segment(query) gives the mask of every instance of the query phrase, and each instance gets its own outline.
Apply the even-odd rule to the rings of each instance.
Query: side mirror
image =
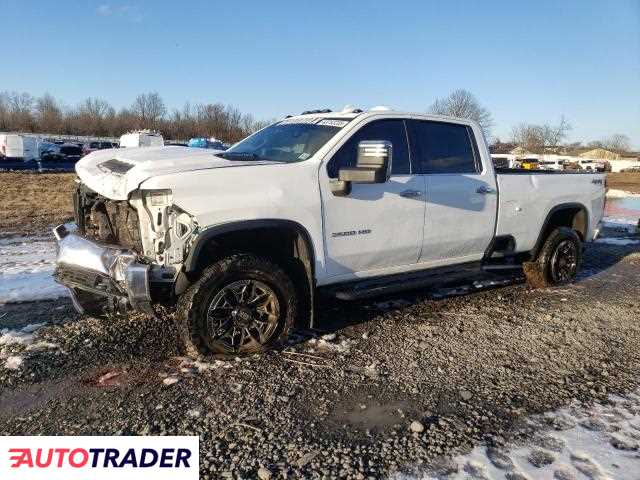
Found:
[[[348,195],[351,190],[351,183],[373,184],[374,183],[384,183],[389,180],[392,162],[392,145],[390,142],[381,140],[375,140],[371,141],[361,141],[358,145],[358,150],[357,163],[356,167],[340,168],[338,180],[331,182],[331,190],[334,195],[341,196]]]

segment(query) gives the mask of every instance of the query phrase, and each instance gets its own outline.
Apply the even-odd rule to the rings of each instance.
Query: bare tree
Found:
[[[141,94],[137,96],[132,106],[131,110],[138,118],[140,128],[157,128],[161,119],[166,115],[166,108],[162,99],[157,92],[150,92],[152,93]]]
[[[572,127],[563,115],[562,115],[559,123],[555,126],[551,126],[546,124],[542,126],[543,134],[543,142],[545,147],[557,147],[561,145],[561,144],[567,136]]]
[[[488,110],[480,104],[476,97],[469,91],[462,89],[454,90],[448,97],[436,99],[433,104],[428,109],[432,113],[474,120],[480,125],[486,137],[489,137],[490,129],[493,124],[492,116]]]
[[[45,95],[37,99],[35,103],[35,118],[39,131],[45,132],[58,133],[62,123],[62,110],[55,98],[47,92]]]
[[[112,124],[115,117],[115,110],[108,102],[102,99],[89,97],[79,104],[75,112],[77,123],[77,130],[82,132],[87,135],[108,135],[113,132]]]
[[[168,117],[166,108],[158,93],[148,93],[139,95],[130,109],[124,108],[117,112],[107,101],[99,98],[87,98],[74,107],[64,107],[52,96],[48,94],[36,99],[27,93],[7,92],[0,92],[0,131],[17,131],[75,135],[118,136],[129,131],[140,128],[150,128],[159,129],[167,139],[186,140],[193,137],[214,136],[228,142],[236,142],[266,125],[265,121],[256,121],[252,115],[243,113],[235,107],[219,103],[192,105],[188,103],[180,110],[174,110]]]
[[[617,153],[625,153],[631,150],[630,141],[629,136],[622,134],[614,134],[609,137],[605,139],[601,142],[605,149],[613,151]]]
[[[541,152],[544,148],[544,132],[541,126],[524,123],[520,123],[512,128],[512,142],[525,150],[532,153]]]
[[[10,129],[11,121],[10,122],[8,92],[0,92],[0,131],[5,131]]]
[[[559,123],[554,126],[547,124],[539,125],[524,123],[520,123],[512,128],[512,142],[526,150],[533,153],[542,153],[546,150],[551,149],[556,149],[560,146],[572,127],[566,120],[564,116],[562,116]]]
[[[8,118],[12,129],[15,130],[33,132],[36,126],[33,111],[34,98],[30,94],[26,93],[11,92],[6,94],[6,98],[8,110]]]

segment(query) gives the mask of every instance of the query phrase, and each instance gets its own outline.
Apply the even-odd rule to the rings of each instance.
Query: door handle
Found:
[[[404,190],[398,194],[402,197],[409,198],[416,198],[422,196],[423,192],[418,190],[414,190],[408,189],[410,190]]]
[[[476,193],[483,194],[489,194],[494,193],[494,190],[489,187],[485,185],[481,186],[476,189]]]

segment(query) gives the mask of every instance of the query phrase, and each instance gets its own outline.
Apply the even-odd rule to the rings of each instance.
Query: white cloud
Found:
[[[108,17],[120,18],[133,23],[139,23],[143,21],[144,17],[137,5],[125,4],[120,5],[106,4],[101,4],[97,9],[97,14],[101,16]]]
[[[134,5],[123,5],[120,9],[119,13],[125,18],[129,21],[135,23],[139,23],[143,20],[143,16],[140,11],[138,7]]]
[[[101,4],[97,9],[97,13],[102,16],[110,16],[112,13],[112,9],[110,5],[108,4]]]

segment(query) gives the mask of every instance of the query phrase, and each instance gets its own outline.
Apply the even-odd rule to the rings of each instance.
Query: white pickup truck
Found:
[[[281,342],[296,322],[313,322],[319,291],[347,300],[429,285],[488,271],[523,268],[530,282],[537,287],[571,282],[579,268],[583,244],[596,237],[605,199],[604,174],[510,170],[496,172],[479,126],[470,120],[382,110],[363,111],[353,109],[340,112],[317,110],[286,118],[261,130],[224,152],[176,147],[95,151],[77,163],[78,184],[75,200],[77,230],[61,226],[53,230],[60,244],[55,278],[70,289],[77,310],[98,316],[133,309],[153,313],[155,304],[177,305],[178,329],[187,353],[196,356],[210,353],[243,354],[260,351]]]

